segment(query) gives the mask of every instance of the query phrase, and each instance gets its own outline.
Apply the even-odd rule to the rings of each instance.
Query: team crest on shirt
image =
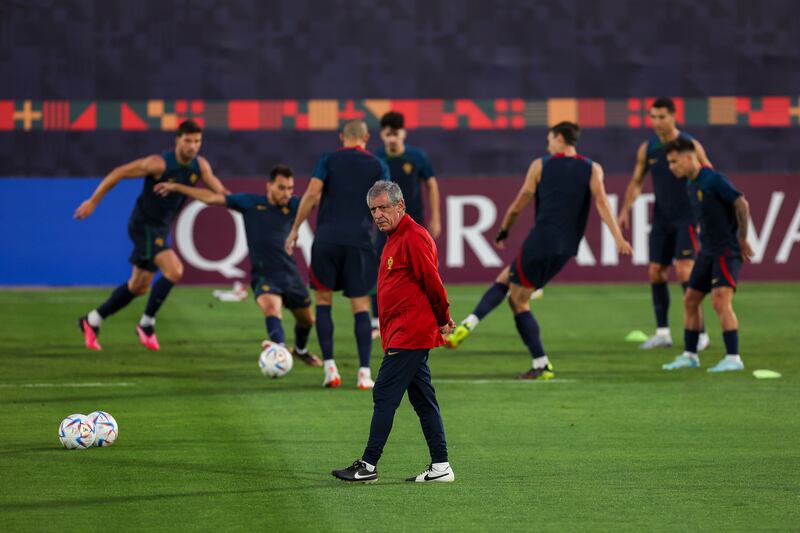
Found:
[[[698,189],[697,192],[697,198],[699,202],[702,202],[703,200],[703,194],[702,190]]]
[[[196,184],[197,180],[198,182],[198,178],[197,174],[193,173],[192,173],[190,177],[190,181],[192,185]]]
[[[393,262],[393,257],[390,256],[387,261],[387,270],[391,270],[394,260]]]
[[[260,211],[264,211],[267,210],[267,207],[268,206],[259,204],[259,205],[256,206],[256,209]]]
[[[649,166],[651,166],[655,165],[658,161],[658,159],[652,158],[654,159],[649,159],[648,162]]]
[[[262,291],[265,292],[269,292],[270,288],[271,287],[267,284],[262,284],[261,287]]]
[[[164,238],[162,237],[156,237],[154,241],[155,245],[161,247],[165,246],[164,245]]]
[[[285,215],[287,215],[291,212],[290,211],[289,207],[284,206],[282,209],[282,213]]]
[[[414,168],[413,164],[409,162],[405,162],[403,166],[403,170],[407,175],[412,173],[412,172]]]

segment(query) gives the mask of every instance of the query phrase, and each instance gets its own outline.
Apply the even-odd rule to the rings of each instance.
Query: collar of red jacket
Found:
[[[404,214],[400,221],[393,231],[387,232],[387,236],[391,236],[397,234],[401,234],[405,232],[408,228],[411,222],[411,218],[408,214]]]

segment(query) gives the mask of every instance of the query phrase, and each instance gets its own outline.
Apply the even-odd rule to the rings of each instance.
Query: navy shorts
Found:
[[[170,248],[168,244],[169,226],[156,226],[150,225],[138,220],[130,219],[128,226],[129,238],[133,241],[134,248],[129,259],[130,263],[149,272],[156,272],[158,269],[154,261],[155,256],[161,252]]]
[[[728,251],[724,254],[714,255],[700,251],[696,260],[689,279],[688,286],[703,293],[707,293],[716,288],[723,287],[730,287],[736,290],[738,277],[743,261],[739,253]]]
[[[528,250],[523,246],[510,266],[510,282],[530,288],[539,289],[543,288],[550,280],[558,274],[569,261],[572,257],[571,255],[551,254],[543,254],[534,250]]]
[[[251,286],[256,300],[263,294],[272,294],[281,296],[285,307],[289,309],[298,309],[305,308],[311,305],[311,302],[308,290],[297,272],[282,274],[279,276],[274,273],[264,272],[253,272],[251,275]]]
[[[699,242],[694,225],[687,221],[686,223],[670,224],[663,224],[655,221],[649,234],[649,255],[650,262],[662,265],[672,265],[673,260],[694,260],[699,249]]]
[[[377,282],[378,259],[373,248],[367,249],[352,246],[340,245],[315,241],[312,246],[309,276],[312,288],[316,290],[331,291],[342,290],[345,297],[350,298],[368,296]]]

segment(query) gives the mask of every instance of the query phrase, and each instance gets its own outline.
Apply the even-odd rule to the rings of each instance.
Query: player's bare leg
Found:
[[[370,298],[368,296],[350,298],[351,306],[354,317],[354,330],[359,356],[359,363],[360,365],[357,377],[357,388],[363,390],[371,390],[374,386],[374,382],[371,377],[370,359],[371,355],[372,345],[371,324],[369,315],[370,303]]]
[[[151,350],[156,351],[160,349],[155,330],[156,314],[167,297],[173,286],[181,280],[184,268],[182,263],[175,252],[170,249],[159,252],[154,258],[154,262],[163,275],[152,285],[145,311],[136,327],[136,333],[142,345]]]
[[[311,306],[293,309],[291,311],[295,319],[295,345],[292,351],[292,355],[298,358],[304,363],[313,367],[323,367],[322,360],[314,354],[308,351],[307,344],[309,335],[311,330],[314,325],[314,319],[311,310]]]
[[[471,314],[466,317],[452,333],[446,336],[445,340],[448,348],[457,348],[470,334],[477,326],[482,319],[501,303],[508,293],[510,267],[506,266],[499,274],[496,279],[494,284],[488,288]],[[537,291],[540,295],[542,291]]]
[[[738,320],[732,306],[732,302],[734,294],[734,289],[730,287],[720,287],[712,289],[712,304],[715,311],[719,317],[725,343],[726,347],[726,357],[724,358],[713,367],[708,369],[709,372],[722,372],[744,370],[744,365],[739,354],[738,339]]]
[[[333,338],[334,326],[331,314],[331,308],[333,297],[332,291],[317,289],[315,294],[316,300],[316,322],[317,336],[323,356],[324,378],[323,386],[327,388],[335,388],[341,385],[341,378],[335,362],[333,348]]]
[[[555,377],[552,367],[542,345],[539,325],[530,310],[530,298],[535,289],[512,283],[509,290],[509,304],[514,315],[514,319],[519,335],[531,354],[532,360],[532,368],[517,377],[521,379],[538,379],[547,380]]]
[[[663,370],[676,370],[684,368],[698,368],[700,365],[697,346],[702,325],[702,316],[700,310],[705,293],[696,290],[688,287],[683,298],[684,308],[684,351],[669,363],[662,365]]]
[[[675,269],[677,279],[684,289],[684,291],[688,288],[688,284],[695,261],[687,258],[686,260],[679,260],[675,261]],[[703,315],[702,305],[699,309],[701,320],[701,331],[698,342],[698,353],[708,348],[710,344],[710,339],[705,329],[705,325]]]

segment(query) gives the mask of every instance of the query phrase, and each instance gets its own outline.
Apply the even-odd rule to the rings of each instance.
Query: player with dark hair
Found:
[[[136,333],[141,343],[148,349],[159,350],[159,345],[155,332],[156,314],[174,285],[183,276],[183,265],[176,253],[169,246],[167,240],[171,226],[184,201],[184,196],[179,194],[166,198],[159,196],[154,190],[155,183],[171,182],[194,186],[199,178],[210,189],[218,194],[228,192],[213,172],[208,160],[198,155],[202,142],[202,130],[196,122],[188,119],[179,125],[176,134],[175,148],[157,155],[151,155],[115,168],[103,179],[90,198],[83,202],[75,212],[75,218],[84,219],[90,216],[104,196],[124,178],[145,177],[143,189],[130,216],[128,230],[134,249],[129,260],[134,267],[128,281],[117,287],[103,304],[77,320],[87,349],[101,350],[98,340],[100,327],[104,319],[128,305],[136,297],[147,293],[157,270],[161,270],[162,275],[153,285],[144,313],[136,327]]]
[[[641,192],[645,177],[648,172],[652,175],[655,200],[653,218],[649,240],[649,274],[652,298],[657,327],[656,334],[642,344],[640,348],[672,347],[672,341],[668,317],[670,302],[668,283],[670,267],[674,264],[677,278],[685,291],[699,246],[696,231],[696,218],[691,208],[686,192],[686,184],[672,173],[666,158],[665,145],[677,139],[687,139],[695,145],[697,155],[703,165],[710,165],[702,145],[685,132],[678,130],[675,117],[676,107],[670,98],[659,98],[652,103],[650,114],[654,135],[650,140],[640,145],[633,175],[627,187],[623,204],[619,212],[618,223],[623,230],[630,226],[630,209]],[[708,336],[703,331],[700,341],[700,350],[708,346]]]
[[[720,320],[727,356],[707,370],[712,373],[744,370],[744,365],[739,353],[738,322],[731,303],[737,287],[738,275],[743,261],[749,262],[754,253],[746,237],[749,221],[749,206],[743,195],[731,184],[727,177],[702,163],[696,144],[688,139],[679,138],[668,145],[665,150],[671,172],[680,178],[687,178],[689,195],[696,204],[699,215],[701,247],[690,276],[688,286],[684,296],[684,352],[662,367],[666,370],[699,367],[698,342],[702,321],[700,313],[700,306],[706,294],[711,293],[712,305]]]
[[[576,147],[580,133],[579,125],[571,122],[561,122],[550,128],[547,137],[547,155],[536,159],[530,165],[524,183],[505,215],[495,241],[498,248],[503,248],[510,229],[530,202],[535,199],[536,211],[535,223],[515,259],[483,296],[472,316],[480,314],[484,317],[505,298],[506,290],[500,281],[509,280],[508,297],[517,329],[532,358],[532,368],[520,375],[519,379],[551,379],[556,375],[541,342],[539,325],[530,311],[530,298],[534,290],[542,288],[576,255],[587,224],[591,198],[594,197],[599,214],[612,233],[619,253],[629,255],[632,251],[629,243],[624,239],[614,218],[604,188],[602,166],[576,153]],[[462,341],[478,323],[463,322],[452,335]]]
[[[380,122],[380,133],[384,146],[375,150],[375,155],[385,161],[390,170],[391,179],[399,185],[405,200],[407,214],[417,223],[424,226],[424,211],[422,199],[422,183],[427,194],[427,204],[431,214],[426,228],[433,238],[437,239],[441,233],[440,198],[438,184],[432,165],[426,153],[422,150],[406,143],[407,131],[405,127],[405,118],[402,113],[391,111],[383,115]],[[373,337],[377,334],[379,326],[377,310],[377,297],[373,290],[372,301],[373,321],[372,319]],[[386,240],[385,235],[380,231],[376,237],[376,251],[379,257]]]
[[[165,197],[171,193],[179,193],[210,205],[223,206],[241,213],[243,217],[251,267],[251,284],[256,302],[264,315],[267,334],[271,341],[285,345],[285,335],[282,323],[282,305],[286,306],[295,317],[295,345],[291,354],[310,366],[321,367],[323,362],[307,350],[307,343],[314,321],[311,311],[309,293],[299,274],[295,260],[285,252],[284,244],[293,222],[300,199],[293,195],[294,187],[293,170],[288,166],[278,165],[271,170],[269,179],[266,184],[266,195],[241,193],[227,195],[176,183],[158,183],[155,188],[157,193]]]
[[[309,272],[311,284],[316,292],[316,322],[317,334],[323,357],[325,374],[323,386],[333,388],[341,385],[341,378],[334,359],[333,324],[331,313],[333,291],[341,290],[350,301],[354,319],[354,328],[360,363],[356,387],[363,390],[372,389],[374,383],[371,377],[370,361],[372,342],[369,312],[370,301],[369,295],[377,280],[377,261],[372,236],[374,231],[369,210],[362,200],[376,180],[390,180],[389,171],[385,163],[365,149],[369,136],[366,124],[361,119],[346,123],[339,137],[344,148],[323,155],[318,162],[298,208],[294,223],[285,242],[286,253],[291,253],[296,243],[300,226],[316,205],[320,205]]]

